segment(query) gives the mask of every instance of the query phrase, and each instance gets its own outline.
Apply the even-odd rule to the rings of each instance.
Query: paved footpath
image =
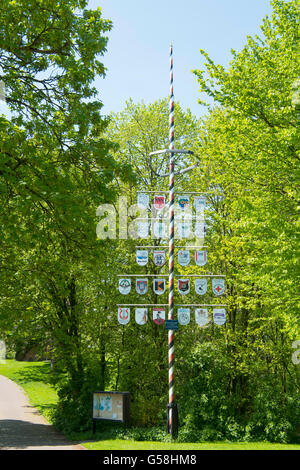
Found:
[[[83,446],[74,444],[66,440],[64,436],[58,432],[41,416],[37,410],[30,405],[26,396],[21,388],[15,383],[4,376],[0,375],[0,450],[86,450]]]

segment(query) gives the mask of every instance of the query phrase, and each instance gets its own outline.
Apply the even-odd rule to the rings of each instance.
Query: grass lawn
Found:
[[[83,445],[90,450],[164,450],[168,451],[177,450],[199,450],[197,451],[206,450],[300,450],[300,445],[270,443],[264,442],[255,442],[251,443],[243,442],[217,442],[189,443],[165,442],[143,441],[130,441],[117,439],[115,440],[102,440],[94,442],[84,442]]]
[[[56,391],[49,383],[49,376],[50,364],[46,362],[27,362],[11,360],[6,360],[4,364],[0,363],[0,374],[7,377],[22,387],[28,397],[30,404],[36,408],[51,423],[50,413],[55,407],[58,399]]]
[[[98,432],[93,436],[91,432],[82,433],[80,439],[85,447],[90,450],[198,450],[300,450],[300,445],[271,443],[265,442],[216,442],[190,443],[168,442],[138,441],[123,439],[108,439],[106,434],[102,435]],[[0,374],[5,376],[17,383],[23,388],[27,395],[32,406],[38,409],[43,416],[51,423],[51,416],[50,412],[55,408],[57,401],[57,395],[54,389],[49,382],[49,377],[50,365],[46,362],[20,362],[12,360],[6,360],[5,363],[0,363]],[[76,439],[78,443],[78,435]]]

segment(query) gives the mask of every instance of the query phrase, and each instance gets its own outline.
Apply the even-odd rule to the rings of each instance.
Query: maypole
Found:
[[[169,109],[169,148],[170,152],[169,163],[169,306],[168,319],[173,321],[174,317],[174,151],[174,104],[173,81],[173,48],[171,43],[170,48],[170,86]],[[177,423],[177,408],[174,402],[174,385],[173,381],[174,367],[174,330],[168,330],[168,356],[169,378],[169,401],[167,411],[167,433],[173,434],[176,433]]]
[[[158,281],[162,281],[164,277],[168,278],[168,304],[128,303],[118,304],[118,322],[124,326],[130,322],[130,307],[136,307],[135,317],[138,324],[142,325],[147,323],[148,307],[153,307],[153,321],[158,325],[165,323],[165,327],[168,332],[168,376],[169,394],[167,408],[167,433],[176,438],[178,431],[178,409],[174,399],[174,336],[179,324],[188,325],[190,317],[190,307],[197,307],[195,311],[195,321],[200,327],[209,324],[208,307],[213,308],[213,322],[218,325],[223,325],[226,320],[225,304],[216,303],[174,304],[174,278],[184,276],[174,274],[174,249],[184,250],[183,254],[195,249],[195,266],[203,266],[207,263],[205,246],[175,246],[175,196],[174,183],[175,175],[182,175],[196,168],[197,163],[175,171],[175,154],[193,155],[193,151],[174,148],[174,104],[173,81],[173,48],[170,44],[170,86],[169,109],[169,148],[151,152],[148,156],[165,155],[169,154],[169,171],[165,174],[158,174],[153,170],[157,177],[169,178],[169,191],[160,191],[146,190],[138,191],[142,197],[139,198],[140,208],[148,209],[151,193],[169,193],[169,246],[157,245],[135,246],[140,252],[136,262],[141,266],[145,266],[148,262],[148,249],[169,248],[169,274],[118,274],[119,280],[119,290],[121,294],[126,295],[131,291],[131,277],[137,278],[136,285],[136,292],[141,295],[148,291],[148,277],[159,277]],[[185,274],[183,280],[179,278],[177,289],[180,294],[184,295],[190,291],[190,278],[195,278],[194,286],[196,295],[205,295],[207,290],[207,278],[212,278],[212,294],[219,296],[225,293],[225,275],[217,274],[197,273],[199,274]],[[204,239],[205,235],[204,225],[196,218],[202,219],[205,206],[205,198],[199,196],[207,193],[185,191],[186,195],[194,195],[194,207],[196,211],[194,233],[195,237]],[[182,266],[188,266],[190,256],[179,259],[178,251],[178,263]],[[139,238],[149,238],[148,229],[140,231]],[[174,320],[174,306],[179,307],[177,313],[178,318]],[[165,309],[168,305],[168,320],[165,322]],[[187,292],[180,286],[180,282],[185,283]],[[189,205],[189,196],[182,196],[186,200]],[[157,309],[160,313],[159,322],[157,320]],[[165,280],[161,284],[164,293]],[[187,235],[183,234],[179,237],[187,238]],[[142,320],[138,315],[143,314]],[[164,264],[156,264],[162,267]],[[164,238],[160,234],[159,238]]]

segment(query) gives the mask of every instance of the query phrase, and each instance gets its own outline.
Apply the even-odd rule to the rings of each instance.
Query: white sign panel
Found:
[[[136,261],[140,266],[144,266],[147,265],[148,261],[148,251],[146,250],[137,250],[136,253]]]
[[[188,250],[179,250],[178,253],[178,263],[182,266],[187,266],[189,264],[190,260],[190,251]]]
[[[205,209],[206,199],[204,196],[195,196],[194,199],[194,206],[197,214],[201,213],[203,214]]]
[[[160,325],[164,323],[165,319],[165,310],[164,308],[156,307],[157,308],[153,308],[153,320],[155,324]]]
[[[153,225],[153,233],[156,238],[165,238],[166,234],[166,224],[163,222],[159,221],[155,221]]]
[[[135,311],[135,319],[136,323],[140,325],[144,325],[147,321],[148,319],[148,309],[146,308],[136,308]]]
[[[213,320],[215,324],[219,325],[223,325],[226,321],[226,312],[225,308],[214,308],[213,311]]]
[[[148,280],[147,278],[145,279],[137,279],[136,282],[136,291],[137,293],[142,295],[147,293],[148,289]]]
[[[196,250],[195,253],[195,261],[196,265],[200,266],[204,266],[207,262],[207,251],[205,250]]]
[[[122,278],[120,279],[119,280],[119,292],[124,295],[126,295],[130,292],[131,288],[131,279],[126,278]]]
[[[144,193],[138,193],[137,200],[137,204],[139,209],[148,209],[149,207],[149,195]]]
[[[165,251],[159,250],[155,250],[157,251],[153,251],[153,261],[156,266],[162,266],[164,265],[166,260],[166,256]]]
[[[195,319],[196,323],[200,326],[203,326],[207,324],[208,322],[208,309],[206,308],[199,308],[195,309]]]
[[[207,227],[205,222],[201,221],[202,222],[195,222],[195,236],[198,238],[204,238],[206,234]]]
[[[195,290],[198,295],[204,295],[207,291],[207,279],[205,278],[201,278],[199,279],[195,279]]]
[[[120,324],[124,325],[129,323],[130,319],[130,308],[128,307],[121,307],[119,308],[118,309],[118,320]]]
[[[225,279],[221,278],[213,278],[212,281],[212,289],[214,294],[219,296],[225,293]]]
[[[147,238],[149,235],[149,226],[148,222],[142,222],[138,221],[137,224],[137,233],[140,238]]]
[[[190,321],[190,308],[178,308],[178,320],[179,324],[183,325],[187,325]]]

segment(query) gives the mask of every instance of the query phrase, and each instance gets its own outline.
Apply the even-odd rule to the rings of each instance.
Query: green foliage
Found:
[[[135,260],[135,240],[131,238],[96,240],[96,208],[103,203],[112,203],[118,217],[127,216],[129,222],[139,214],[123,213],[116,197],[127,198],[128,205],[136,204],[138,190],[167,190],[168,180],[156,175],[169,172],[166,156],[149,157],[150,152],[168,147],[168,101],[160,100],[148,106],[128,101],[123,111],[104,119],[100,113],[101,105],[91,84],[96,74],[104,75],[104,68],[97,58],[105,52],[110,22],[102,19],[100,10],[86,10],[86,1],[48,2],[46,9],[42,1],[26,1],[2,2],[0,13],[3,26],[0,38],[1,79],[5,82],[12,118],[0,116],[0,194],[2,210],[0,220],[2,229],[0,269],[1,276],[0,330],[10,349],[37,346],[53,360],[52,380],[58,392],[59,402],[55,416],[56,425],[69,433],[90,428],[91,391],[96,390],[129,390],[131,397],[132,429],[113,429],[114,437],[161,440],[167,399],[168,352],[166,331],[151,321],[141,327],[132,320],[127,326],[118,325],[115,306],[122,301],[117,289],[117,273],[167,274],[167,266],[159,269],[151,262],[141,270]],[[207,232],[205,243],[208,247],[207,273],[226,273],[227,322],[222,328],[212,324],[200,329],[193,321],[175,334],[175,393],[180,415],[179,441],[240,440],[299,441],[299,366],[292,364],[292,343],[300,334],[298,285],[299,275],[298,237],[299,165],[299,112],[297,102],[299,64],[297,51],[299,7],[296,1],[273,0],[273,17],[263,20],[262,37],[249,38],[240,53],[232,52],[232,60],[228,70],[218,65],[204,52],[206,71],[195,70],[201,91],[214,98],[214,105],[201,122],[175,104],[175,147],[193,150],[196,154],[176,162],[180,167],[199,162],[196,170],[176,179],[176,191],[208,191]],[[158,300],[151,288],[142,301],[155,304]],[[126,298],[129,304],[137,301],[133,290]],[[158,301],[167,304],[167,292]],[[11,26],[19,16],[15,34]],[[176,264],[176,275],[183,271]],[[155,240],[158,247],[164,242]]]
[[[192,355],[188,384],[195,384],[192,377],[197,376],[195,388],[181,391],[184,398],[190,390],[191,396],[188,400],[190,411],[183,411],[184,434],[195,433],[201,438],[204,430],[216,432],[223,438],[236,439],[265,439],[283,442],[299,439],[299,416],[291,411],[297,407],[299,391],[299,371],[291,361],[292,343],[300,335],[298,287],[299,265],[297,237],[298,230],[299,170],[299,116],[291,98],[299,72],[298,52],[297,48],[299,9],[298,2],[273,1],[272,19],[265,18],[262,26],[263,38],[250,38],[240,53],[233,52],[233,58],[227,71],[217,65],[202,51],[206,59],[207,80],[202,70],[195,71],[201,90],[214,98],[214,106],[204,120],[198,144],[198,153],[202,155],[201,173],[204,177],[203,184],[215,194],[209,198],[211,227],[208,238],[213,267],[227,274],[227,287],[228,323],[219,336],[202,334],[203,354],[195,363]],[[210,357],[209,348],[214,349],[219,358],[209,365],[207,371],[200,369],[205,357]],[[216,383],[216,394],[209,379],[211,373]],[[225,363],[218,368],[218,361]],[[199,177],[196,172],[194,182]],[[186,360],[185,368],[190,366]]]
[[[109,121],[101,115],[101,104],[92,83],[96,76],[104,76],[104,66],[98,59],[106,50],[107,39],[105,35],[111,28],[111,22],[102,18],[101,9],[88,10],[86,0],[55,1],[45,2],[39,0],[10,2],[5,0],[0,7],[1,30],[0,37],[1,80],[5,83],[6,99],[12,116],[0,116],[0,190],[1,210],[0,223],[2,236],[0,244],[1,253],[0,264],[0,330],[10,349],[25,351],[33,346],[42,354],[54,360],[60,373],[54,375],[63,402],[63,395],[69,398],[69,386],[73,391],[73,396],[84,396],[90,372],[87,365],[94,364],[86,353],[90,339],[90,331],[85,332],[82,326],[92,321],[99,322],[103,309],[94,313],[99,301],[91,305],[87,299],[94,299],[101,291],[101,282],[98,278],[99,266],[106,265],[103,243],[96,241],[96,207],[103,202],[113,202],[117,195],[115,179],[120,173],[125,180],[130,174],[128,164],[118,165],[111,154],[116,145],[101,137]],[[99,339],[94,349],[94,357],[102,355]],[[87,290],[85,282],[92,287]]]

